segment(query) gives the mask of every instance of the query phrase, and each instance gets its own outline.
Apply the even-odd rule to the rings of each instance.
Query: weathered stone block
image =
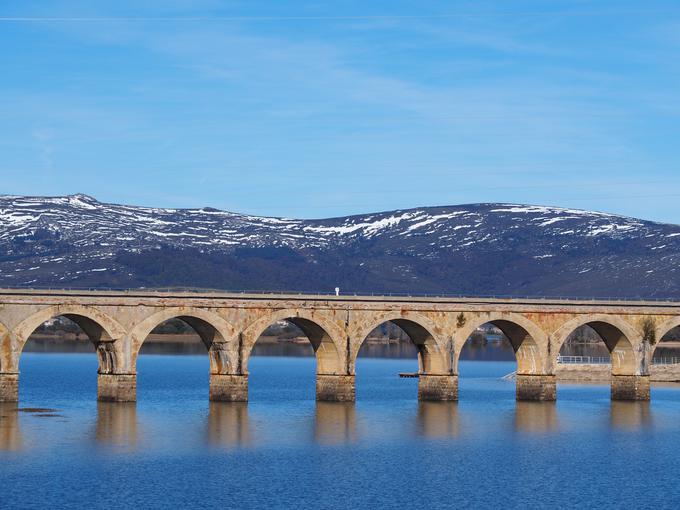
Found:
[[[556,379],[555,375],[536,375],[518,374],[516,377],[516,399],[520,401],[552,401],[556,400]]]
[[[650,376],[626,375],[612,375],[611,380],[611,400],[650,400]]]
[[[210,374],[210,401],[233,402],[248,402],[248,375],[214,374]]]
[[[327,375],[317,374],[316,383],[316,401],[322,401],[345,402],[355,402],[355,375]]]
[[[0,373],[0,402],[18,402],[18,395],[19,373]]]
[[[420,374],[418,385],[418,399],[422,401],[458,401],[458,376],[448,374],[440,375]]]
[[[136,401],[136,374],[98,374],[98,400],[104,402],[132,402]]]

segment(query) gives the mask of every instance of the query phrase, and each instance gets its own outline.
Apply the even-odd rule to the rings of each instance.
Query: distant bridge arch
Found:
[[[346,373],[346,364],[342,341],[343,332],[341,328],[331,320],[321,314],[302,309],[281,309],[266,314],[247,326],[244,330],[243,363],[243,371],[247,374],[247,364],[256,342],[268,327],[280,321],[289,321],[303,331],[313,347],[317,363],[317,373],[327,375],[341,375]]]
[[[386,323],[393,323],[403,330],[418,350],[419,371],[423,374],[450,374],[446,344],[438,330],[437,323],[424,315],[413,312],[403,311],[389,311],[371,315],[367,320],[357,321],[357,327],[351,332],[350,337],[354,340],[350,348],[352,369],[356,363],[356,359],[362,346],[372,331]]]
[[[544,331],[536,324],[520,313],[504,312],[488,312],[468,318],[464,313],[461,317],[462,326],[456,332],[455,339],[456,351],[454,370],[458,374],[458,363],[463,347],[474,331],[486,324],[491,324],[498,328],[508,339],[515,353],[517,364],[517,374],[532,375],[549,373],[547,363],[547,337]]]

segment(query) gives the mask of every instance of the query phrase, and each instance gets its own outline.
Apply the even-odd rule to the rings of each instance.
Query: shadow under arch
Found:
[[[656,328],[655,334],[656,344],[657,346],[660,340],[674,329],[680,326],[680,316],[674,317],[662,323]]]
[[[316,374],[321,375],[345,375],[347,371],[344,351],[339,343],[342,334],[338,327],[318,316],[299,310],[278,310],[259,319],[245,329],[244,334],[245,339],[244,352],[242,356],[242,362],[241,373],[248,374],[248,362],[257,341],[267,328],[279,321],[287,321],[293,324],[303,332],[310,342],[314,351],[316,360]]]
[[[619,317],[603,314],[598,314],[577,318],[567,322],[555,333],[556,347],[561,348],[571,333],[580,327],[586,325],[593,329],[602,340],[610,353],[611,363],[611,400],[650,400],[650,380],[646,354],[640,341],[642,336],[630,323]],[[640,351],[634,348],[640,346]]]
[[[447,348],[440,337],[438,328],[428,319],[416,313],[400,312],[396,311],[372,316],[372,321],[365,326],[354,330],[351,336],[354,340],[351,346],[351,352],[350,373],[355,373],[357,359],[364,344],[374,330],[387,323],[391,323],[403,331],[416,348],[418,365],[418,399],[422,401],[452,401],[457,400],[458,390],[457,377],[453,375],[451,368],[452,347]]]
[[[352,345],[351,360],[351,368],[353,372],[356,360],[362,347],[372,332],[386,323],[392,323],[401,329],[409,338],[416,348],[418,353],[418,368],[420,374],[438,374],[442,375],[451,373],[450,365],[450,357],[446,354],[453,349],[447,349],[443,342],[436,334],[436,326],[427,318],[415,313],[408,313],[396,312],[381,315],[372,321],[369,325],[354,333],[353,338],[360,340]]]
[[[193,307],[172,307],[163,309],[143,319],[131,332],[132,366],[135,367],[142,346],[153,330],[162,324],[172,319],[179,319],[194,330],[205,346],[210,358],[210,369],[212,374],[230,373],[237,370],[238,360],[237,346],[235,329],[230,323],[215,313],[201,308]]]
[[[49,320],[61,316],[65,317],[74,322],[82,329],[93,342],[101,342],[114,341],[125,336],[126,332],[125,328],[109,315],[95,307],[86,305],[67,304],[51,306],[37,311],[18,324],[13,330],[16,346],[21,350],[30,336],[40,325]]]
[[[587,326],[594,330],[604,343],[610,353],[611,361],[611,375],[636,375],[638,371],[638,364],[631,339],[636,337],[637,333],[631,324],[617,317],[606,315],[592,315],[585,317],[578,317],[563,324],[553,335],[555,351],[558,354],[571,334],[583,326]],[[556,363],[556,358],[550,362]]]
[[[64,317],[77,324],[87,336],[94,346],[98,355],[99,369],[99,374],[109,374],[115,371],[120,361],[115,351],[117,341],[123,338],[126,332],[122,325],[105,313],[95,307],[84,305],[54,305],[43,309],[25,319],[14,328],[12,336],[15,342],[13,351],[14,359],[10,362],[17,370],[19,357],[31,335],[38,327],[47,321],[59,317]]]
[[[532,321],[520,314],[512,313],[503,313],[495,314],[491,313],[465,322],[463,327],[458,330],[456,337],[456,349],[453,367],[455,373],[458,373],[459,358],[465,344],[470,341],[472,334],[481,327],[487,324],[491,324],[500,330],[509,341],[515,354],[517,365],[517,373],[521,375],[534,375],[548,373],[547,354],[543,346],[547,344],[546,334]]]
[[[648,357],[653,365],[659,362],[655,359],[658,355],[657,351],[661,351],[660,356],[665,356],[663,352],[665,350],[670,350],[670,355],[675,358],[677,358],[678,349],[674,347],[669,349],[664,343],[667,341],[665,337],[671,337],[670,340],[677,343],[680,331],[674,335],[671,335],[672,331],[680,328],[680,317],[674,317],[660,324],[655,330],[654,342]],[[671,361],[671,365],[675,365],[676,359]]]

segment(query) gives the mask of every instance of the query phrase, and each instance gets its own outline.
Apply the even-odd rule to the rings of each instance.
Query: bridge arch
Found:
[[[419,372],[425,374],[450,374],[450,364],[446,342],[437,334],[438,328],[434,321],[427,317],[414,312],[391,311],[373,316],[370,322],[354,331],[351,336],[354,340],[351,347],[351,370],[354,374],[354,369],[359,352],[366,339],[373,330],[386,323],[390,322],[396,325],[406,333],[418,350],[418,356]]]
[[[93,306],[73,304],[66,304],[47,307],[35,312],[17,325],[12,332],[13,348],[11,354],[10,366],[18,370],[19,357],[26,343],[33,332],[42,324],[51,319],[62,316],[76,323],[85,333],[94,345],[98,355],[99,367],[99,374],[106,374],[115,372],[118,365],[121,361],[120,357],[116,352],[119,343],[126,333],[125,328],[108,314]]]
[[[516,313],[498,312],[500,313],[487,313],[468,319],[463,312],[462,318],[465,322],[463,326],[457,330],[455,337],[455,344],[454,373],[458,373],[459,359],[464,346],[474,331],[486,324],[491,324],[498,328],[508,339],[514,351],[517,363],[517,373],[525,375],[545,374],[548,367],[546,360],[547,356],[547,337],[544,331],[532,321],[522,314]]]
[[[678,360],[678,349],[675,347],[680,331],[673,332],[680,329],[680,316],[675,316],[662,321],[655,327],[653,339],[650,343],[647,360],[651,371],[653,366],[657,366],[653,369],[661,378],[668,374],[674,374],[667,377],[675,379],[676,368],[680,366],[677,362]],[[665,374],[660,376],[659,372]]]
[[[576,317],[568,321],[558,328],[552,336],[552,341],[554,356],[549,360],[552,364],[556,363],[556,357],[569,336],[577,329],[586,325],[592,328],[600,337],[609,351],[611,357],[612,375],[636,375],[638,371],[638,364],[633,343],[641,336],[630,323],[618,316],[603,314],[591,314]]]
[[[216,313],[207,309],[195,307],[168,307],[153,313],[142,320],[134,327],[130,335],[131,340],[132,366],[135,366],[141,347],[152,331],[158,326],[171,319],[178,319],[186,323],[198,334],[210,355],[211,373],[228,373],[236,367],[236,346],[234,341],[237,334],[235,328],[227,321]]]
[[[300,309],[281,309],[265,315],[246,327],[243,333],[244,341],[241,370],[244,375],[248,373],[248,362],[256,342],[267,328],[278,321],[286,320],[298,327],[308,338],[314,350],[316,359],[316,372],[320,375],[342,375],[346,373],[345,353],[342,342],[343,333],[340,327],[319,314]]]
[[[674,329],[680,326],[680,316],[676,317],[673,317],[665,321],[655,328],[655,342],[652,348],[650,355],[650,360],[654,353],[664,337]]]

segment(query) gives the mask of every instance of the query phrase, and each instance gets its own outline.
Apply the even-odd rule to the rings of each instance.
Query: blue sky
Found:
[[[419,206],[498,201],[579,207],[680,224],[680,58],[680,3],[668,1],[479,1],[475,2],[391,1],[284,2],[278,1],[134,1],[96,2],[20,0],[0,3],[0,194],[56,195],[83,192],[104,201],[166,207],[212,207],[254,214],[300,217],[324,217]]]

